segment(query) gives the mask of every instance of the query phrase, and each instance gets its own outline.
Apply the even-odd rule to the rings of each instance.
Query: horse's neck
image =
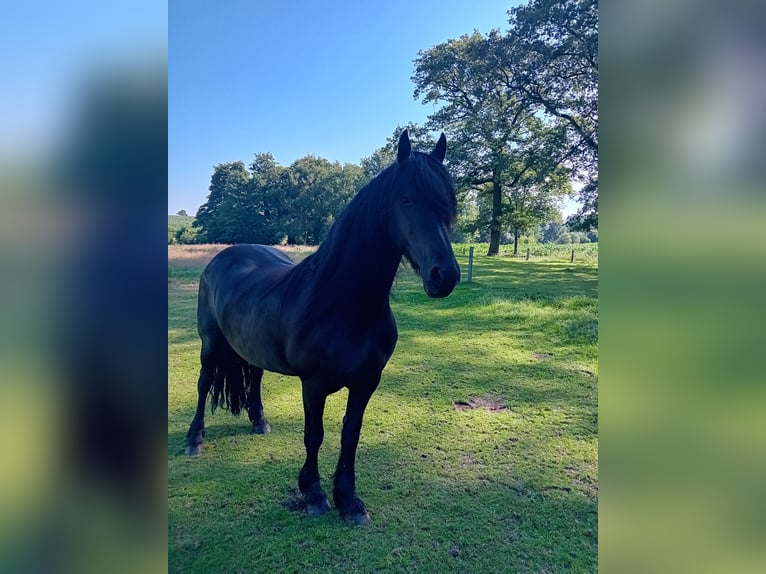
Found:
[[[387,302],[390,292],[402,255],[401,250],[395,247],[388,238],[384,222],[362,222],[346,217],[338,220],[329,237],[321,247],[322,253],[318,258],[315,279],[317,285],[332,289],[334,294],[346,303],[350,311],[377,307]]]
[[[317,279],[330,282],[333,289],[345,294],[350,302],[375,302],[387,300],[402,254],[390,245],[384,244],[382,238],[369,241],[356,234],[346,242],[342,241],[334,244],[333,249],[328,251],[323,258]]]

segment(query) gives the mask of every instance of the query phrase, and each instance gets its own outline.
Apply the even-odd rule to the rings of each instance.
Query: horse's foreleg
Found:
[[[270,432],[271,428],[264,416],[263,407],[261,396],[261,384],[264,371],[260,368],[253,365],[247,365],[246,370],[245,377],[249,379],[250,391],[249,403],[247,408],[252,427],[253,432],[257,434],[266,434]]]
[[[355,459],[363,418],[364,411],[371,396],[377,386],[380,376],[371,386],[350,388],[348,397],[346,413],[344,417],[341,442],[341,450],[335,477],[333,496],[336,507],[347,523],[357,525],[364,525],[370,522],[369,516],[361,499],[357,496],[355,486]]]
[[[307,513],[311,515],[322,515],[330,509],[326,494],[321,486],[318,465],[318,453],[324,438],[323,415],[326,398],[326,394],[320,390],[316,389],[310,382],[303,381],[303,399],[305,419],[304,436],[304,442],[306,450],[306,459],[299,475],[299,488],[303,495]]]

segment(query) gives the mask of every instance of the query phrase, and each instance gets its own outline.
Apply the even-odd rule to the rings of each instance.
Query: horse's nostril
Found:
[[[430,281],[435,285],[437,285],[441,283],[442,277],[442,273],[440,268],[439,267],[435,267],[431,269],[430,277]]]

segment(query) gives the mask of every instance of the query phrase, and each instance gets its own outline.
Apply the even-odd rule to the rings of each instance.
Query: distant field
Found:
[[[183,227],[190,228],[195,219],[195,216],[190,216],[168,215],[168,229],[173,232],[177,231]]]
[[[553,261],[569,261],[572,251],[575,250],[575,260],[579,261],[598,262],[598,243],[568,244],[544,243],[536,243],[531,245],[519,244],[517,256],[513,256],[513,244],[500,244],[499,257],[508,257],[525,258],[529,247],[530,258]],[[486,255],[489,247],[489,243],[474,243],[472,244],[455,244],[454,249],[457,254],[468,255],[470,247],[474,247],[474,255]]]
[[[357,459],[358,489],[373,519],[364,529],[347,526],[334,511],[318,519],[296,511],[297,475],[304,458],[300,381],[267,372],[264,378],[264,407],[273,430],[270,435],[252,436],[246,415],[236,418],[222,410],[207,418],[206,450],[196,459],[182,455],[185,435],[194,412],[200,347],[195,324],[196,282],[207,260],[224,246],[168,246],[168,436],[169,571],[174,572],[593,572],[597,570],[598,440],[597,430],[598,338],[597,260],[545,261],[486,257],[476,248],[473,283],[462,282],[448,299],[427,299],[418,278],[404,268],[397,277],[391,298],[400,333],[399,343],[366,412]],[[337,459],[346,390],[328,398],[320,470],[328,489]],[[288,253],[298,260],[311,251],[306,248]],[[464,272],[468,261],[458,248],[458,260]]]
[[[573,249],[575,253],[575,258],[580,261],[598,262],[598,243],[570,244],[536,243],[531,245],[520,244],[516,257],[526,258],[527,246],[530,251],[530,258],[541,260],[569,260]],[[168,215],[168,232],[173,235],[182,228],[191,229],[195,218],[191,216]],[[470,247],[474,247],[475,255],[485,255],[488,250],[489,243],[468,243],[454,244],[455,254],[468,255]],[[501,244],[499,252],[499,257],[513,257],[513,244]],[[310,247],[301,246],[305,249]]]

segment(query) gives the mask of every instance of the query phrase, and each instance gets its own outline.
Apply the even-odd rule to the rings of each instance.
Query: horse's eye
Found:
[[[412,198],[409,196],[402,196],[401,199],[402,204],[405,206],[411,206],[413,203]]]

